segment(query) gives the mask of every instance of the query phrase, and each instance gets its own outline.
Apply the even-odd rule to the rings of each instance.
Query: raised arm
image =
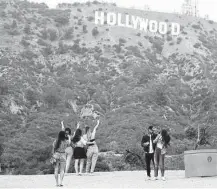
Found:
[[[61,121],[61,126],[63,132],[65,129],[63,122],[64,121]]]
[[[78,122],[77,125],[77,127],[75,131],[74,132],[72,137],[74,137],[76,131],[80,126],[80,122]]]
[[[95,139],[96,129],[98,128],[100,121],[101,120],[97,120],[97,123],[93,130],[91,135],[91,139]]]
[[[78,122],[77,125],[77,130],[80,126],[80,122]]]
[[[55,150],[54,152],[56,141],[57,140],[55,140],[52,145],[52,154],[54,154]]]

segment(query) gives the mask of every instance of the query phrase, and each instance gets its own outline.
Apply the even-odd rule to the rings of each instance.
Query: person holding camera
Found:
[[[153,165],[155,169],[154,157],[154,153],[156,145],[153,141],[154,141],[157,136],[158,135],[154,133],[154,131],[153,126],[149,126],[148,129],[148,134],[144,135],[141,142],[141,146],[142,146],[145,152],[145,158],[147,173],[148,180],[150,180],[151,176],[151,170],[150,165],[152,160],[153,164]]]

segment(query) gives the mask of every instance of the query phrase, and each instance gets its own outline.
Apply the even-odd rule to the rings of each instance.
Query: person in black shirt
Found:
[[[150,175],[151,171],[150,167],[151,161],[152,161],[155,168],[154,159],[154,153],[156,145],[156,144],[153,143],[153,141],[157,136],[158,135],[154,133],[153,126],[149,126],[148,129],[148,134],[144,135],[141,142],[141,146],[142,146],[145,152],[145,159],[147,171],[148,180],[149,179],[151,178],[151,173]]]

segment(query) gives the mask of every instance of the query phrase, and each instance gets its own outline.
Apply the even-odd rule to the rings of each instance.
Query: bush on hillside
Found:
[[[54,29],[50,28],[46,30],[48,31],[47,32],[49,36],[50,41],[55,41],[56,40],[58,36],[57,35],[57,31]]]
[[[92,21],[94,20],[94,17],[92,16],[90,16],[86,19],[91,22]]]
[[[41,39],[38,39],[37,41],[38,45],[42,46],[46,46],[45,47],[49,45],[47,42]]]
[[[30,44],[27,40],[26,41],[24,37],[23,37],[20,43],[25,47],[28,47]]]
[[[26,24],[24,28],[24,33],[26,34],[30,34],[31,32],[31,28],[29,24]]]
[[[92,34],[95,38],[99,33],[98,28],[96,27],[92,29]]]
[[[83,25],[83,31],[84,33],[88,33],[87,26],[88,25]]]
[[[68,27],[65,31],[64,36],[63,34],[63,39],[68,40],[72,39],[73,38],[74,28],[72,27]]]
[[[200,25],[193,24],[192,27],[193,28],[197,30],[201,30],[202,29]]]
[[[39,56],[32,51],[30,50],[26,50],[22,52],[21,55],[22,57],[28,59],[29,60],[33,60],[31,59],[36,58]]]
[[[196,48],[202,47],[201,46],[201,44],[199,43],[195,43],[193,47]]]
[[[8,85],[7,81],[1,78],[0,79],[0,95],[7,95],[8,93],[9,86]],[[2,60],[1,58],[0,62]]]

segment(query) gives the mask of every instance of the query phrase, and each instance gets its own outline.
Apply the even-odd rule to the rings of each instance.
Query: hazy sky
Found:
[[[130,7],[135,6],[135,8],[137,8],[141,9],[145,7],[145,5],[147,5],[153,10],[161,12],[172,12],[176,11],[177,12],[181,12],[181,7],[182,3],[186,0],[103,0],[106,2],[114,2],[119,6],[126,7]],[[202,18],[203,17],[207,14],[209,15],[209,19],[211,19],[217,22],[217,0],[198,0],[198,4],[199,14]],[[86,0],[31,0],[29,1],[40,2],[44,2],[51,8],[55,8],[58,3],[67,3],[82,2],[86,2]],[[193,5],[196,0],[191,0]],[[102,0],[97,0],[100,1]]]

